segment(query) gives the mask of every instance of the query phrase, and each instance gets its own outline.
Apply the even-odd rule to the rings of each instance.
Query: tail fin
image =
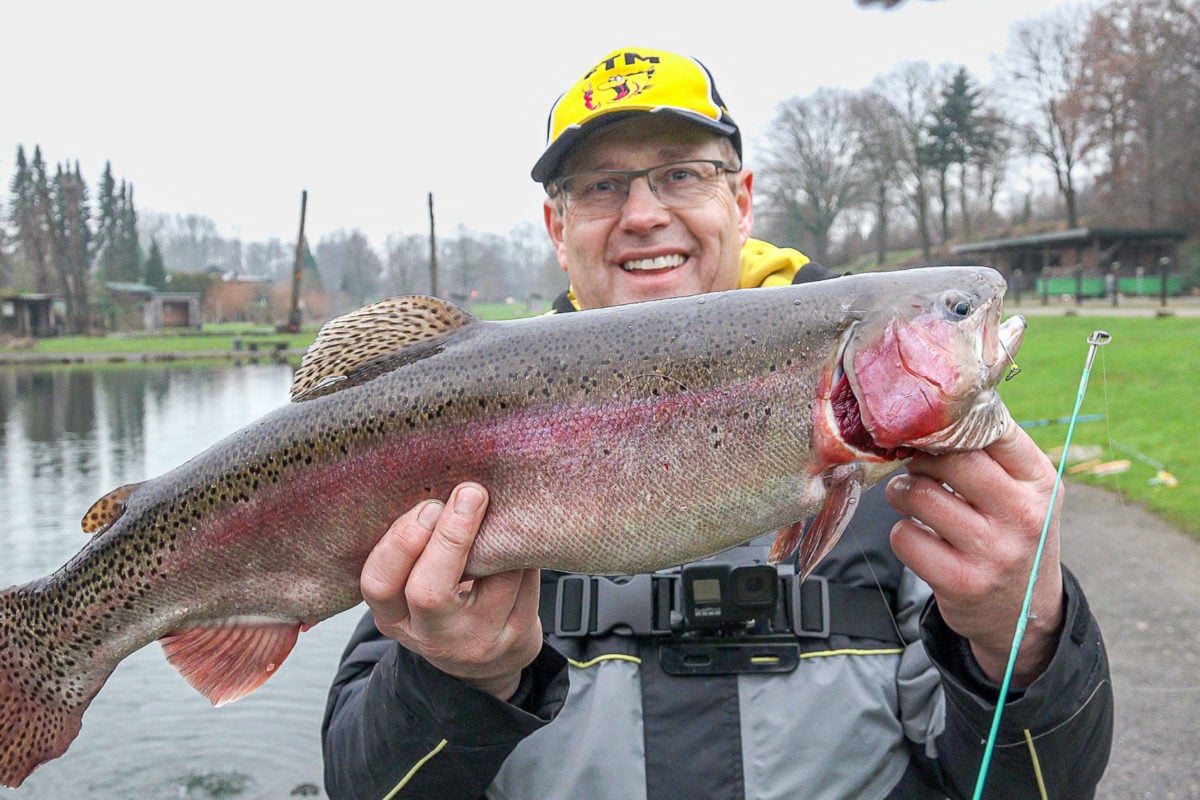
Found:
[[[29,610],[37,595],[22,587],[0,590],[0,785],[15,788],[38,766],[63,754],[79,732],[82,715],[93,693],[73,703],[60,690],[66,678],[58,658],[45,650],[54,639],[29,626],[26,620],[38,618]]]

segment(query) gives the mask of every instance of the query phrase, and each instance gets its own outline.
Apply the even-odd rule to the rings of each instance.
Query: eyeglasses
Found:
[[[659,165],[641,170],[600,170],[578,173],[555,179],[547,187],[551,198],[562,192],[570,211],[578,216],[605,216],[618,212],[627,198],[633,181],[640,177],[645,177],[650,188],[660,203],[670,209],[690,208],[701,205],[718,194],[720,185],[717,179],[724,173],[735,173],[741,170],[723,161],[715,160],[688,160]]]

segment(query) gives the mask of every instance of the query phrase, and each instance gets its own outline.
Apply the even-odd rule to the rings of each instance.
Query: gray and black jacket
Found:
[[[549,635],[536,661],[525,670],[518,693],[509,703],[463,685],[377,632],[368,613],[348,644],[332,688],[323,727],[326,787],[332,800],[516,798],[899,798],[971,797],[998,690],[975,666],[965,642],[943,624],[927,587],[891,555],[888,533],[897,518],[877,486],[867,492],[845,536],[813,573],[830,581],[830,606],[878,595],[899,630],[894,637],[878,631],[879,639],[838,633],[799,640],[800,662],[790,673],[674,677],[663,672],[657,650],[664,638],[613,634],[565,638]],[[1101,634],[1076,580],[1064,569],[1066,613],[1061,640],[1049,668],[1031,687],[1010,692],[984,798],[1090,798],[1107,762],[1112,732],[1112,692]],[[553,597],[554,574],[543,577],[543,593]]]

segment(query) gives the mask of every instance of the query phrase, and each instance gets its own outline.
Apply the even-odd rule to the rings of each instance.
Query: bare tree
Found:
[[[430,282],[428,236],[423,234],[414,234],[402,235],[398,234],[389,237],[386,245],[387,255],[383,288],[385,294],[393,295],[427,293],[431,292]]]
[[[1013,25],[1006,55],[1009,88],[1014,94],[1014,108],[1027,108],[1029,113],[1021,121],[1027,145],[1031,152],[1043,158],[1052,171],[1058,190],[1066,205],[1068,228],[1079,226],[1079,173],[1087,158],[1100,145],[1100,132],[1089,110],[1084,84],[1086,61],[1083,50],[1089,16],[1073,9],[1061,8],[1042,17],[1018,22]]]
[[[330,285],[337,288],[341,296],[335,301],[335,310],[344,310],[359,307],[380,298],[380,284],[384,271],[382,262],[371,248],[368,240],[362,232],[356,229],[351,231],[339,230],[322,237],[315,250],[314,256],[325,272]]]
[[[901,184],[901,202],[912,215],[920,242],[923,258],[928,262],[932,257],[932,241],[929,229],[930,167],[922,148],[926,126],[937,97],[935,76],[926,62],[910,62],[877,79],[872,85],[872,90],[887,106],[892,116],[892,122],[898,129],[897,167]]]
[[[865,181],[862,169],[862,143],[849,112],[849,93],[824,87],[808,98],[793,98],[780,104],[772,129],[774,136],[765,149],[759,182],[769,206],[768,215],[775,217],[784,238],[807,244],[817,261],[828,261],[832,231],[842,213],[862,202]]]
[[[978,124],[979,142],[972,156],[972,164],[976,171],[976,192],[982,201],[987,225],[994,227],[997,221],[996,200],[1007,178],[1009,164],[1012,158],[1014,143],[1009,123],[1001,113],[993,108],[985,107],[980,114]]]
[[[902,166],[905,149],[905,137],[902,120],[891,103],[875,89],[868,89],[850,99],[850,115],[852,122],[860,133],[864,147],[863,171],[871,198],[870,202],[875,218],[876,263],[881,265],[886,260],[890,214],[896,203],[896,196],[902,184]]]
[[[1178,0],[1136,0],[1109,4],[1094,16],[1083,51],[1089,67],[1082,87],[1095,122],[1101,132],[1107,159],[1097,182],[1104,208],[1112,217],[1145,225],[1187,224],[1196,217],[1200,154],[1195,144],[1200,136],[1200,61],[1195,54],[1195,42],[1200,33],[1197,3]]]

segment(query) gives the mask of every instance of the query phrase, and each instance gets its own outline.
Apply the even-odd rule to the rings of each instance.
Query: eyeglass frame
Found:
[[[723,172],[727,177],[741,172],[743,168],[720,159],[708,159],[694,158],[668,162],[637,170],[612,170],[606,169],[586,170],[555,178],[546,183],[547,194],[552,199],[562,198],[563,203],[569,201],[572,195],[564,189],[564,183],[571,179],[589,175],[596,175],[617,177],[622,176],[626,179],[624,195],[620,204],[610,211],[588,214],[586,216],[600,217],[619,212],[627,200],[634,181],[640,177],[645,177],[649,188],[657,200],[666,208],[670,209],[695,207],[701,205],[703,201],[693,206],[682,206],[670,204],[664,201],[658,193],[658,189],[649,179],[650,173],[667,167],[690,164],[703,163],[712,165],[717,171],[711,180],[716,180]]]

